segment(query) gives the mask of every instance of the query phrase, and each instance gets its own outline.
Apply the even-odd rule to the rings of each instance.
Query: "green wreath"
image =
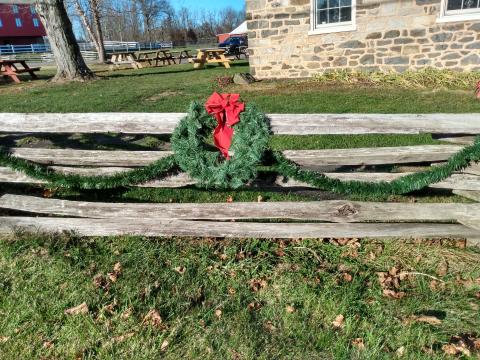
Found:
[[[186,117],[182,119],[174,131],[171,140],[172,146],[178,166],[196,180],[200,186],[215,188],[239,188],[257,177],[257,165],[261,162],[263,154],[267,150],[270,134],[269,125],[265,115],[252,105],[247,105],[244,112],[240,113],[240,122],[234,126],[234,134],[231,147],[232,155],[229,160],[225,160],[218,149],[208,143],[217,121],[207,113],[203,105],[193,102]]]

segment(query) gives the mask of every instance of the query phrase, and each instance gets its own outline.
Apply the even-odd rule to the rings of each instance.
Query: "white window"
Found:
[[[16,27],[22,27],[22,22],[20,18],[15,18]]]
[[[355,20],[356,0],[311,0],[311,29],[310,34],[316,34],[336,32],[347,31],[351,31],[356,29]]]
[[[439,22],[460,21],[464,21],[480,19],[480,0],[443,0],[440,12],[440,16],[438,19]]]
[[[40,26],[39,24],[39,20],[37,18],[33,18],[33,23],[34,27],[38,27]]]
[[[18,5],[12,5],[12,12],[16,14],[20,13],[19,12],[19,10]]]

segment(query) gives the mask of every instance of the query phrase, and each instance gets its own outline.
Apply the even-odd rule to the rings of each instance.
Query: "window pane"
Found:
[[[340,6],[344,7],[345,6],[349,6],[350,8],[351,4],[351,0],[340,0]]]
[[[326,9],[327,7],[327,0],[317,0],[317,9]]]
[[[0,27],[3,27],[3,23],[1,19],[0,20]]]
[[[462,0],[448,0],[447,10],[458,10],[462,8]]]
[[[350,7],[340,8],[340,21],[344,22],[349,21],[351,21],[351,9]]]
[[[327,16],[327,12],[326,10],[322,10],[317,13],[317,24],[321,25],[322,24],[327,24],[328,22]]]
[[[465,9],[476,8],[477,6],[476,1],[474,0],[464,0],[464,4],[463,8]]]
[[[329,8],[332,8],[339,7],[339,0],[329,0]]]
[[[329,9],[328,13],[329,19],[329,23],[335,23],[340,21],[340,15],[338,7],[337,9]]]

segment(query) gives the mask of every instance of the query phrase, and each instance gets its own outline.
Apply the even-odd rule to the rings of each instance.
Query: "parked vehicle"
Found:
[[[224,53],[228,56],[234,56],[238,57],[242,55],[242,54],[246,56],[247,52],[248,44],[248,38],[245,36],[231,36],[223,42],[219,44],[220,49],[221,48],[225,48],[226,49],[226,53]]]

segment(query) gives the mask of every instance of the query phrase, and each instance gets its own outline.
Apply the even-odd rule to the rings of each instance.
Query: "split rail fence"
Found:
[[[40,198],[26,195],[3,194],[0,198],[0,209],[9,210],[0,217],[0,233],[9,233],[18,226],[29,230],[62,231],[72,230],[84,236],[102,236],[126,234],[161,236],[276,238],[330,238],[334,237],[383,238],[455,238],[466,239],[474,244],[480,243],[480,163],[472,166],[431,187],[460,195],[471,199],[473,203],[419,203],[363,202],[336,200],[304,202],[282,202],[191,204],[103,203]],[[429,133],[449,144],[434,145],[324,150],[284,150],[285,156],[304,167],[322,172],[331,177],[346,180],[389,181],[426,167],[441,164],[480,134],[480,114],[273,114],[269,114],[273,134],[307,135],[346,134],[412,134]],[[39,133],[83,133],[170,134],[184,114],[178,113],[114,113],[18,114],[0,113],[0,133],[22,134]],[[19,157],[48,165],[56,171],[86,175],[107,175],[146,165],[160,158],[170,155],[169,151],[118,151],[61,149],[15,148],[11,152]],[[306,190],[309,185],[279,176],[255,181],[249,186],[281,191]],[[178,173],[137,186],[176,188],[195,185],[195,181],[186,174]],[[5,167],[0,167],[0,182],[41,184],[42,182]],[[394,165],[395,172],[385,170],[384,165]]]

